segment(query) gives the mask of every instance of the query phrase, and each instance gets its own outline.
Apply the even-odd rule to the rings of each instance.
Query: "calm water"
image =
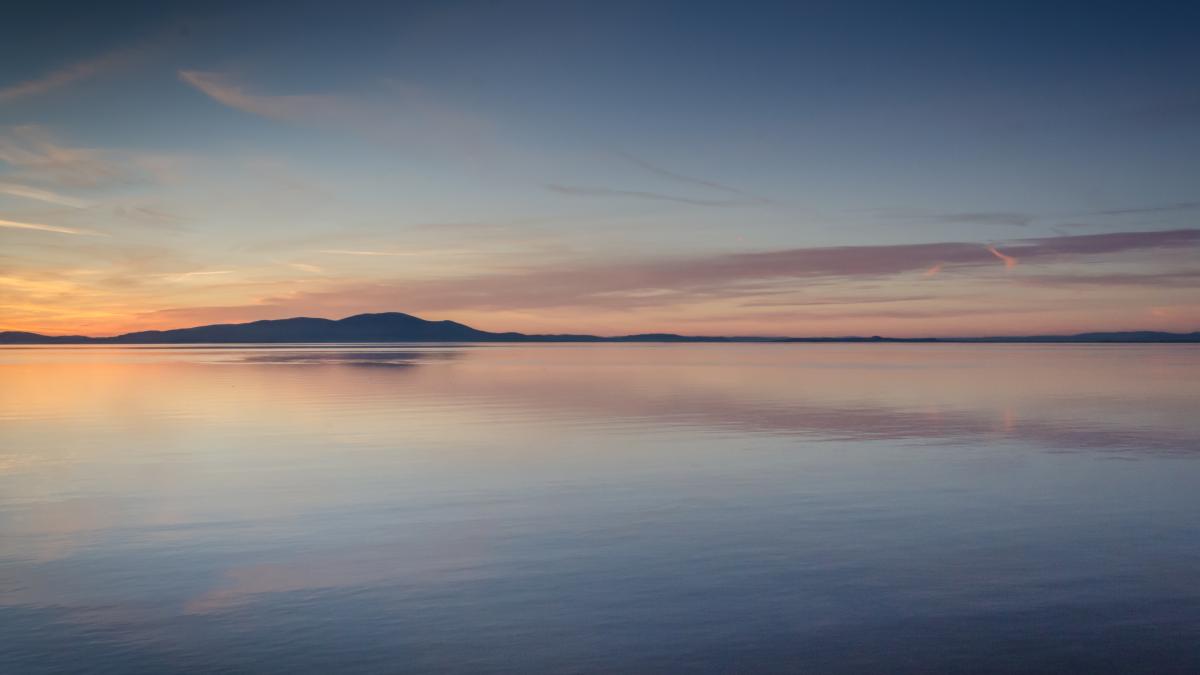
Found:
[[[1192,346],[860,345],[429,345],[425,346],[0,348],[0,672],[527,672],[700,671],[921,672],[1200,672],[1200,348]]]

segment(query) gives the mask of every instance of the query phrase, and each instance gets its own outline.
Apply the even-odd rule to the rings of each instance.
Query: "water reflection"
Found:
[[[315,348],[302,351],[286,351],[263,354],[240,354],[232,362],[254,364],[321,365],[329,365],[395,367],[405,367],[417,365],[432,360],[456,358],[461,352],[447,351],[432,351],[422,352],[379,349],[371,351],[346,351]]]
[[[1113,353],[1113,347],[1075,347],[1084,354],[1062,354],[1045,347],[900,347],[865,355],[843,347],[798,355],[780,352],[794,347],[760,346],[783,361],[764,363],[747,348],[699,346],[669,349],[590,346],[499,347],[480,345],[417,350],[380,347],[364,350],[316,347],[239,350],[218,362],[249,364],[416,366],[466,358],[463,370],[487,375],[465,382],[438,370],[399,390],[391,379],[332,378],[321,383],[350,390],[330,393],[368,401],[391,396],[418,397],[452,406],[464,401],[484,413],[526,419],[541,417],[558,424],[656,427],[666,425],[740,433],[794,434],[838,439],[924,440],[1004,437],[1054,449],[1186,453],[1200,449],[1200,440],[1191,419],[1195,351],[1185,346],[1177,355],[1158,348],[1118,347],[1143,353],[1122,354],[1119,363],[1098,370],[1091,365]],[[984,364],[962,354],[970,349],[980,350]],[[730,364],[725,350],[743,357]]]
[[[0,620],[12,637],[0,655],[0,672],[60,671],[83,662],[124,672],[176,670],[339,671],[420,670],[796,670],[845,671],[1186,669],[1198,665],[1187,638],[1200,628],[1200,593],[1195,584],[1200,433],[1200,350],[1185,346],[407,345],[286,346],[0,349]]]

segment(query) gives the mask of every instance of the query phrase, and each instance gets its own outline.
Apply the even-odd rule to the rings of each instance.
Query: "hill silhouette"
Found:
[[[802,337],[690,336],[665,333],[640,334],[610,337],[579,334],[561,334],[541,335],[512,332],[488,332],[449,320],[431,321],[400,312],[357,314],[338,320],[302,317],[233,324],[218,324],[168,330],[139,331],[108,337],[91,337],[76,335],[52,336],[20,331],[0,332],[0,344],[184,344],[207,343],[328,343],[351,342],[533,342],[781,342],[804,343],[837,342],[907,342],[930,343],[940,342],[1057,343],[1200,343],[1200,332],[1180,333],[1145,331],[1083,333],[1074,335],[1009,336],[962,338],[891,338],[878,336]]]

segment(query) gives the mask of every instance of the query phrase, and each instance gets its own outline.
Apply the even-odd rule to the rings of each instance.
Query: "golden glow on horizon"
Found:
[[[1109,304],[1105,322],[1097,322],[1095,316],[1102,307],[1068,307],[1066,298],[1050,300],[1035,308],[1022,303],[1005,306],[999,297],[995,308],[986,312],[973,311],[963,302],[916,301],[909,303],[852,304],[750,311],[740,306],[717,303],[630,309],[561,308],[553,311],[460,309],[455,311],[405,308],[363,308],[363,311],[406,311],[431,320],[451,319],[483,330],[534,333],[574,332],[607,335],[659,332],[701,335],[822,336],[853,335],[886,335],[900,337],[989,335],[1080,332],[1090,330],[1148,329],[1187,332],[1200,322],[1200,306],[1194,303],[1152,307],[1136,306],[1136,297],[1119,307]],[[104,336],[143,330],[180,328],[215,323],[231,323],[314,315],[337,320],[358,311],[308,311],[265,305],[181,308],[166,312],[109,299],[97,298],[90,302],[25,303],[0,301],[0,313],[7,319],[0,330],[18,330],[50,334],[77,334]],[[69,296],[68,284],[49,282],[40,288]],[[0,281],[0,294],[4,293],[5,282]]]

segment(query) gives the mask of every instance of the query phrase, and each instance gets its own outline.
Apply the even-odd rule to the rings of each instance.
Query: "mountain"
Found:
[[[1047,335],[1016,337],[960,338],[958,342],[984,342],[1061,343],[1065,342],[1080,343],[1200,343],[1200,332],[1184,333],[1175,333],[1152,331],[1126,331],[1124,332],[1093,332],[1062,336],[1058,335]]]
[[[124,334],[105,340],[117,343],[218,343],[338,342],[449,341],[475,341],[495,339],[499,334],[481,331],[453,321],[428,321],[406,314],[395,312],[357,315],[338,320],[315,318],[295,318],[276,320],[264,320],[241,324],[221,324],[162,331],[147,331]]]
[[[83,336],[49,336],[36,333],[20,331],[0,331],[0,344],[76,344],[96,341],[96,339]]]
[[[72,344],[93,343],[116,344],[261,343],[405,342],[426,341],[469,342],[783,342],[806,343],[838,342],[893,343],[921,342],[1018,343],[1200,343],[1200,333],[1173,333],[1146,331],[1085,333],[1076,335],[1010,336],[972,338],[899,338],[853,336],[793,338],[694,336],[661,333],[608,337],[574,334],[532,335],[513,332],[498,333],[479,330],[453,321],[428,321],[405,313],[391,312],[357,315],[338,320],[302,317],[235,324],[220,324],[161,331],[144,331],[100,338],[81,336],[52,336],[16,331],[0,332],[0,344]]]
[[[1095,332],[1065,335],[1003,336],[924,338],[893,338],[876,336],[870,337],[847,336],[843,337],[784,338],[779,341],[788,342],[875,342],[900,343],[1200,343],[1200,332],[1184,333],[1176,333],[1152,331],[1128,331],[1124,332]]]

